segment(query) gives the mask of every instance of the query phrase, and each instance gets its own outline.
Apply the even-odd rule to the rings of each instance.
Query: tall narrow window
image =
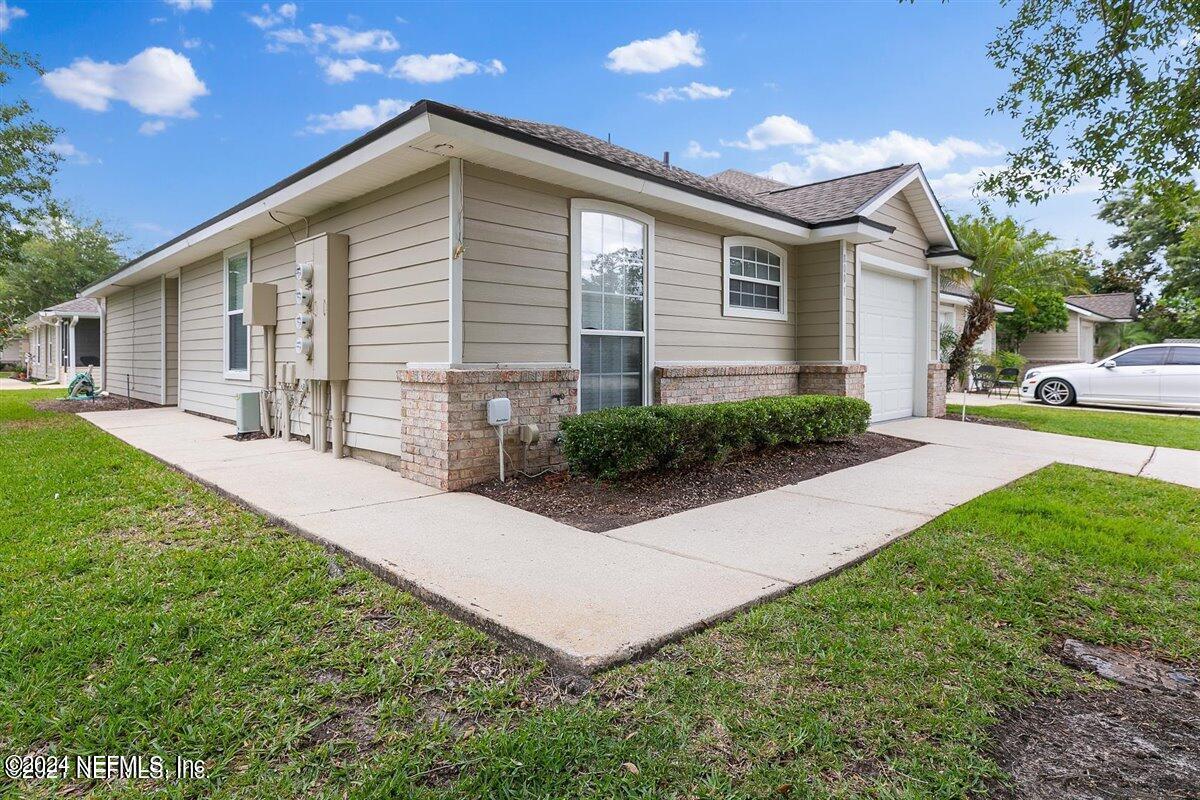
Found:
[[[725,276],[724,281],[724,315],[783,320],[787,319],[786,302],[787,258],[786,251],[768,242],[748,237],[726,237],[724,245]]]
[[[647,357],[647,281],[650,228],[647,222],[615,211],[586,209],[578,212],[574,234],[578,239],[580,316],[579,323],[580,409],[584,412],[608,407],[640,405],[645,401],[645,377]]]
[[[249,277],[250,260],[249,245],[226,251],[224,261],[225,309],[225,369],[226,377],[244,379],[249,377],[249,363],[250,345],[249,330],[244,323],[244,289]]]

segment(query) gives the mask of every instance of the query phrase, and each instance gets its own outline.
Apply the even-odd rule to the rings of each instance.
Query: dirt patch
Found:
[[[66,413],[83,413],[101,411],[130,410],[157,408],[162,407],[156,404],[134,398],[114,396],[90,400],[85,399],[77,400],[69,400],[63,399],[36,401],[32,405],[39,410]]]
[[[239,442],[264,440],[265,439],[272,438],[262,431],[254,431],[252,432],[238,433],[227,435],[224,438]]]
[[[994,730],[993,758],[1012,777],[1009,785],[994,787],[994,796],[1032,800],[1132,800],[1200,797],[1200,693],[1196,692],[1197,679],[1194,672],[1129,652],[1068,640],[1062,646],[1061,659],[1069,665],[1116,682],[1119,688],[1041,699],[1031,706],[1005,714]]]
[[[302,737],[300,744],[304,747],[314,747],[331,741],[348,741],[360,753],[370,750],[377,737],[378,725],[376,718],[377,702],[370,699],[356,699],[340,704],[337,712],[312,728]]]
[[[469,489],[490,498],[585,530],[601,532],[723,501],[773,489],[919,447],[920,443],[869,432],[843,441],[780,447],[749,453],[716,465],[685,470],[640,475],[623,481],[602,481],[561,473],[535,478],[518,477],[503,484],[495,480]]]
[[[1027,430],[1031,428],[1026,423],[1015,420],[972,415],[968,413],[965,420],[966,422],[1003,427]],[[947,413],[940,418],[952,421],[964,421],[962,417],[961,413]]]

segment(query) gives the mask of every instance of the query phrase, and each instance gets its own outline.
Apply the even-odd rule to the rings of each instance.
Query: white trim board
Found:
[[[857,209],[856,213],[868,217],[877,211],[893,197],[908,187],[914,180],[918,183],[927,200],[933,208],[937,224],[937,230],[932,232],[940,235],[931,235],[931,231],[925,230],[926,237],[930,242],[957,246],[951,230],[939,203],[920,165],[916,164],[878,195]],[[920,215],[916,214],[919,222]]]

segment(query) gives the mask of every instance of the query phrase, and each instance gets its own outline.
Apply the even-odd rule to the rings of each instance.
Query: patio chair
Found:
[[[974,384],[975,391],[984,393],[990,397],[991,393],[996,387],[998,379],[995,367],[988,365],[982,365],[972,370],[972,381]]]
[[[1013,390],[1019,386],[1019,380],[1020,372],[1019,368],[1011,367],[1000,369],[996,383],[996,388],[1001,391],[1005,391],[1005,396],[1011,397]]]

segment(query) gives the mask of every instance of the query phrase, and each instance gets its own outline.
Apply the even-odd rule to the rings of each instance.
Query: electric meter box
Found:
[[[343,234],[326,233],[303,240],[295,245],[297,317],[302,314],[311,315],[311,331],[296,330],[296,378],[326,381],[345,381],[348,377],[348,237]]]
[[[251,282],[245,285],[244,298],[244,323],[249,326],[275,326],[277,322],[277,289],[274,283]]]

